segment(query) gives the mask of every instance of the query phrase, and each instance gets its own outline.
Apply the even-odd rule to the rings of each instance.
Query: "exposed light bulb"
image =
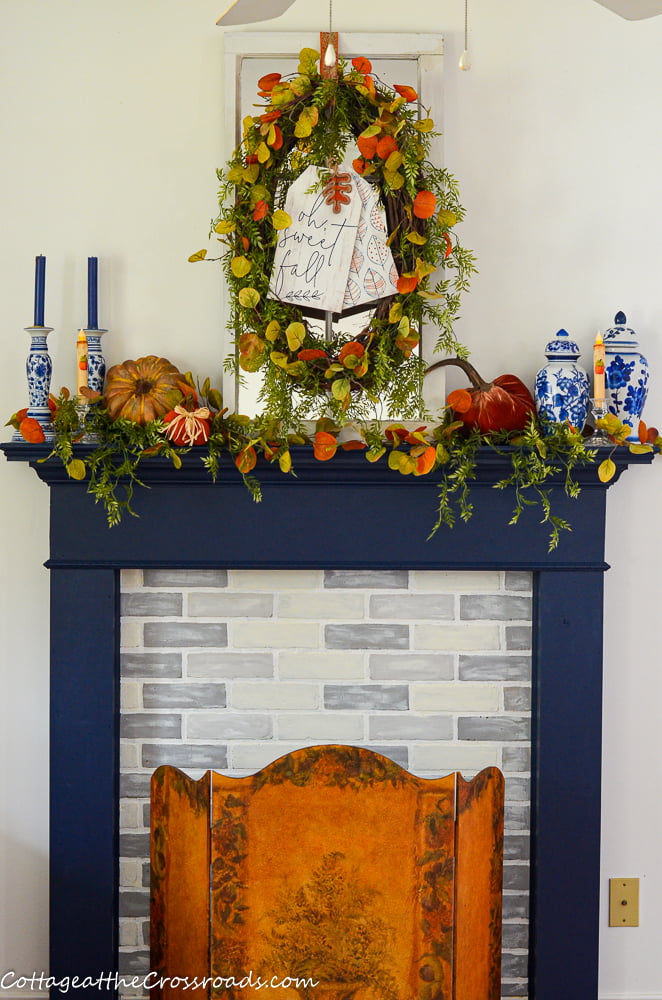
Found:
[[[335,48],[333,42],[329,41],[325,51],[324,58],[324,65],[328,68],[334,67],[337,62],[337,56]]]
[[[458,65],[461,70],[469,70],[471,67],[471,63],[469,54],[468,49],[465,48],[460,58]]]

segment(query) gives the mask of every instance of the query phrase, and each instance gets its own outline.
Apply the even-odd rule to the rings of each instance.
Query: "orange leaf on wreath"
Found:
[[[432,192],[425,190],[418,192],[413,203],[413,212],[416,217],[423,219],[431,217],[434,213],[436,208],[436,197]]]
[[[255,164],[259,162],[257,154],[246,154],[245,161],[246,165]]]
[[[250,242],[247,237],[243,236],[242,237],[242,244],[245,251],[248,251],[250,248]]]
[[[361,175],[365,172],[366,162],[363,158],[357,158],[352,161],[352,165],[355,172]]]
[[[259,221],[265,217],[268,213],[269,209],[268,202],[261,200],[256,203],[253,213],[253,221]]]
[[[435,463],[436,457],[436,448],[433,446],[429,446],[416,460],[416,467],[414,475],[426,475],[431,471]]]
[[[239,470],[244,475],[248,473],[255,467],[257,460],[257,455],[255,449],[251,446],[246,446],[238,452],[235,458],[235,464]]]
[[[365,352],[365,347],[360,343],[356,341],[350,341],[344,344],[339,353],[338,359],[342,364],[349,355],[353,355],[360,358]]]
[[[448,233],[444,232],[443,237],[446,243],[446,250],[444,256],[446,260],[451,254],[453,250],[452,242]]]
[[[398,150],[398,144],[392,136],[388,135],[383,137],[377,142],[376,151],[381,160],[386,160],[394,152]]]
[[[272,91],[276,84],[280,82],[281,78],[281,74],[277,72],[272,72],[261,77],[258,82],[258,89],[267,92]]]
[[[450,393],[447,398],[447,405],[457,413],[466,413],[472,407],[472,397],[470,392],[465,389],[459,389]]]
[[[274,125],[274,137],[273,141],[269,143],[274,150],[278,150],[282,148],[283,144],[283,137],[281,129],[278,125]]]
[[[45,435],[43,429],[40,424],[35,418],[30,417],[26,417],[20,421],[19,430],[23,438],[30,443],[42,443],[45,439]]]
[[[410,276],[406,275],[402,275],[398,278],[397,285],[398,292],[402,294],[407,294],[414,291],[416,289],[418,282],[418,276],[414,275]]]
[[[277,108],[271,109],[260,116],[260,121],[265,124],[267,124],[276,121],[282,114],[282,110]]]
[[[371,136],[367,137],[359,136],[357,140],[357,146],[363,157],[367,159],[372,159],[377,151],[377,136]]]
[[[358,439],[350,439],[344,442],[343,442],[341,446],[343,450],[347,451],[350,450],[364,450],[367,446],[365,442]]]
[[[359,72],[365,74],[372,72],[372,64],[367,58],[363,57],[356,57],[352,59],[352,64],[355,69]]]
[[[314,457],[320,461],[325,461],[330,459],[335,455],[338,445],[335,437],[330,433],[323,431],[316,432],[314,443]]]
[[[308,348],[310,349],[304,349],[298,352],[297,357],[299,360],[306,361],[322,358],[326,358],[327,356],[326,352],[320,349]]]
[[[418,96],[417,92],[412,87],[404,85],[394,85],[393,89],[408,102],[412,102],[417,100]]]

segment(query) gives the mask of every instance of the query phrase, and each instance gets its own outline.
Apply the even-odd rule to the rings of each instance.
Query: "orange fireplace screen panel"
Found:
[[[329,746],[302,749],[283,757],[253,776],[236,779],[209,772],[197,782],[169,766],[158,768],[152,780],[151,996],[207,997],[211,1000],[254,1000],[276,991],[277,1000],[498,1000],[500,995],[501,881],[503,847],[503,777],[496,768],[488,768],[468,782],[456,774],[433,780],[417,778],[378,753],[355,747]]]

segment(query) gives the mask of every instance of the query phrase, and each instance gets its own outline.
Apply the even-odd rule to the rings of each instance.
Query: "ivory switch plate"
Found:
[[[639,926],[639,878],[610,878],[610,885],[609,926]]]

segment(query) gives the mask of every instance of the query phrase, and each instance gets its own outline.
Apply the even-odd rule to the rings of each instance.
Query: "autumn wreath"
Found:
[[[324,79],[318,69],[319,54],[310,48],[302,50],[297,73],[287,78],[272,72],[259,80],[260,114],[243,119],[243,140],[224,171],[219,171],[221,208],[212,228],[226,248],[220,258],[229,286],[235,352],[228,363],[240,377],[242,371],[263,373],[262,398],[268,414],[293,427],[303,416],[327,414],[342,422],[374,416],[376,403],[405,417],[418,415],[424,364],[417,350],[424,320],[436,324],[439,334],[435,349],[465,355],[452,330],[460,298],[474,267],[472,254],[461,247],[452,229],[463,216],[454,177],[428,161],[434,124],[430,117],[419,117],[417,92],[409,86],[388,87],[375,78],[369,60],[355,57],[349,65],[341,60],[336,78]],[[328,338],[301,306],[268,296],[278,234],[293,221],[283,207],[289,186],[311,165],[321,170],[319,185],[334,184],[334,171],[349,155],[354,171],[377,187],[386,218],[387,240],[397,272],[397,292],[380,300],[358,336],[336,331]],[[207,251],[198,251],[190,260],[204,260]],[[343,196],[335,176],[336,196]],[[443,265],[440,279],[434,274]]]

